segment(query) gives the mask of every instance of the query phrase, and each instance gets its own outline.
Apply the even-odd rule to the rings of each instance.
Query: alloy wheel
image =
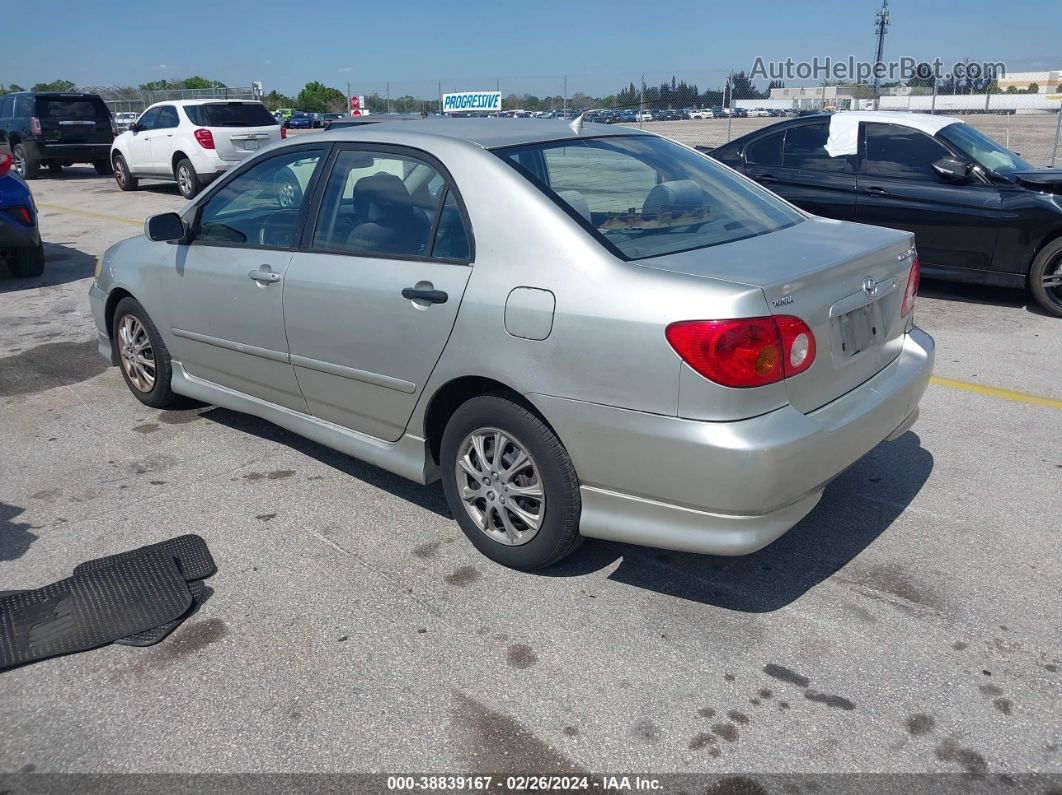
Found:
[[[1062,253],[1054,259],[1053,263],[1049,264],[1045,270],[1041,280],[1042,285],[1046,294],[1051,297],[1058,306],[1062,307]]]
[[[129,380],[138,391],[148,393],[154,388],[156,377],[155,361],[150,338],[142,322],[133,315],[127,314],[122,317],[119,324],[117,344],[123,368]]]
[[[497,428],[479,428],[467,435],[458,448],[455,470],[459,495],[466,512],[480,530],[494,541],[510,547],[528,543],[541,529],[546,507],[546,498],[539,468],[527,448],[512,435]]]
[[[26,160],[21,146],[14,148],[12,153],[14,162],[14,169],[19,176],[25,178],[26,174]]]
[[[182,166],[178,168],[178,183],[181,193],[186,196],[189,195],[192,189],[192,182],[187,167]]]

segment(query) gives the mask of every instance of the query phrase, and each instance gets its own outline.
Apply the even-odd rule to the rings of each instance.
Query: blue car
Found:
[[[13,158],[9,151],[6,136],[0,131],[0,260],[6,260],[13,276],[20,278],[38,277],[44,272],[44,253],[38,225],[37,211],[30,190],[25,181],[12,170]]]
[[[309,114],[304,112],[297,111],[286,121],[286,126],[290,129],[311,129],[314,125],[313,117]]]

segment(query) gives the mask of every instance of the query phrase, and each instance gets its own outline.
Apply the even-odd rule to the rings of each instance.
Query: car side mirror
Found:
[[[183,221],[177,213],[170,212],[150,216],[145,222],[145,234],[150,240],[158,242],[176,242],[184,238],[186,231]]]
[[[955,158],[946,156],[941,158],[933,163],[933,168],[943,179],[953,182],[965,182],[969,177],[972,167],[972,163]]]

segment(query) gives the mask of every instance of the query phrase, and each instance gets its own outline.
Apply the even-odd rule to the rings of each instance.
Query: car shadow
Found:
[[[44,171],[34,182],[57,181],[76,181],[83,182],[100,181],[108,191],[120,192],[113,175],[98,175],[91,166],[73,166],[64,168],[60,175],[51,175]],[[158,181],[141,181],[137,190],[144,192],[180,196],[176,182],[172,180],[160,180]]]
[[[16,506],[0,501],[0,562],[17,560],[27,551],[38,536],[31,532],[32,525],[26,523],[13,521],[25,510]]]
[[[423,486],[305,438],[260,418],[218,407],[202,412],[202,416],[227,427],[282,445],[312,458],[344,474],[358,479],[447,519],[454,518],[448,507],[440,482]]]
[[[16,278],[5,261],[0,257],[0,294],[70,283],[93,276],[96,263],[95,257],[80,250],[63,245],[44,242],[45,264],[44,273],[38,278]]]
[[[819,505],[785,535],[758,552],[742,557],[725,557],[666,551],[602,541],[588,541],[574,556],[537,574],[557,577],[580,576],[620,563],[607,578],[612,581],[679,598],[741,612],[760,613],[775,611],[791,603],[848,564],[886,531],[917,495],[933,470],[933,458],[915,433],[909,431],[893,442],[882,443],[840,476],[828,487]]]
[[[1030,313],[1044,317],[1051,317],[1048,313],[1038,305],[1029,291],[1021,288],[1013,288],[939,280],[923,276],[919,286],[919,296],[929,299],[998,306],[1023,309]]]

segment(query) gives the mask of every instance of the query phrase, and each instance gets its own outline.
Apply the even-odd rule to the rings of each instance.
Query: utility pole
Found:
[[[441,79],[437,83],[437,95],[439,103],[439,113],[442,114],[443,108],[442,94],[441,85]]]
[[[644,92],[645,86],[644,73],[641,74],[639,97],[639,113],[638,118],[639,128],[643,127],[643,121],[642,116],[644,112]]]
[[[563,108],[565,119],[568,104],[567,101],[568,97],[567,78],[564,74],[563,81]]]
[[[389,80],[386,84],[386,91],[387,113],[390,114],[391,112],[391,102],[390,95]]]
[[[890,20],[888,6],[888,0],[883,0],[883,5],[876,13],[875,31],[877,38],[877,44],[872,88],[874,92],[874,107],[876,111],[879,106],[879,97],[878,92],[880,80],[878,74],[878,64],[882,63],[884,48],[885,37],[887,32]]]

